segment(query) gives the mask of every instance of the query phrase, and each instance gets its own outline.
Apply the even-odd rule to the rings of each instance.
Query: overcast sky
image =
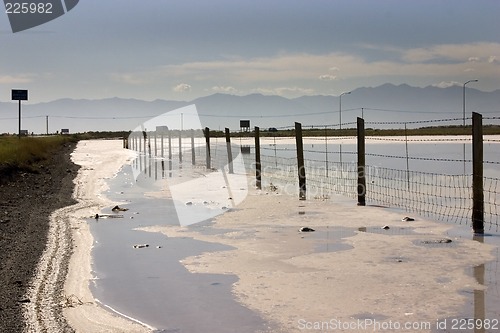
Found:
[[[254,93],[273,94],[289,97],[320,94],[337,96],[342,92],[365,86],[377,86],[387,82],[395,84],[405,83],[415,86],[462,84],[469,79],[479,79],[479,83],[472,83],[467,86],[489,92],[500,88],[500,0],[417,0],[99,0],[82,0],[75,8],[58,19],[32,29],[12,34],[6,13],[0,13],[0,101],[9,101],[11,88],[30,89],[30,104],[64,98],[97,99],[111,97],[134,98],[148,100],[160,99],[187,100],[219,92],[243,95]]]

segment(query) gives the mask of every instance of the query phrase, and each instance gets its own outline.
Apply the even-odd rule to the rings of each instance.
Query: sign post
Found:
[[[19,104],[19,129],[18,135],[20,139],[21,136],[21,101],[24,100],[28,100],[28,90],[26,90],[12,89],[12,100],[18,100]]]

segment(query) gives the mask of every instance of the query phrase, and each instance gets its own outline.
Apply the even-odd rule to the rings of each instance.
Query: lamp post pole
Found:
[[[340,94],[339,99],[339,135],[341,134],[342,126],[342,96],[344,95],[351,94],[350,90],[349,92],[344,92]],[[343,178],[343,173],[342,154],[342,141],[340,140],[339,152],[340,170],[341,178]]]
[[[463,126],[465,132],[466,122],[466,85],[469,83],[474,82],[478,82],[477,78],[472,80],[469,80],[464,83],[463,86]],[[463,145],[463,149],[464,169],[464,176],[466,173],[466,160],[465,162],[466,153],[465,142]]]
[[[341,131],[342,127],[342,96],[344,95],[351,94],[351,92],[344,92],[340,94],[339,99],[339,128]]]

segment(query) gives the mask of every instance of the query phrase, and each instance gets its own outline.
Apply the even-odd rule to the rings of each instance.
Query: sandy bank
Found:
[[[75,181],[74,197],[79,203],[57,210],[52,214],[47,247],[39,264],[30,297],[33,301],[25,307],[29,332],[62,332],[71,330],[59,319],[61,310],[68,324],[77,332],[91,333],[96,332],[149,332],[150,329],[115,315],[101,307],[93,298],[89,288],[91,278],[91,252],[93,239],[85,219],[93,215],[101,209],[115,204],[101,194],[106,188],[105,180],[112,177],[134,156],[132,152],[121,148],[122,142],[118,140],[80,141],[72,155],[73,162],[81,166]],[[68,264],[69,259],[68,275],[61,277],[61,267]]]

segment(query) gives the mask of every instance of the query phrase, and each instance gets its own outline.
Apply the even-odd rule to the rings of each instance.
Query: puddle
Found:
[[[233,299],[231,288],[238,278],[231,275],[205,274],[190,274],[179,261],[186,257],[204,252],[230,250],[231,248],[223,245],[197,241],[190,238],[171,238],[158,234],[133,231],[135,227],[161,224],[178,225],[173,205],[164,200],[160,203],[150,199],[136,199],[145,189],[138,189],[130,179],[131,174],[121,173],[111,182],[109,197],[129,203],[123,219],[112,219],[100,221],[89,220],[98,243],[95,247],[94,270],[99,279],[94,281],[93,290],[97,298],[119,311],[159,328],[158,332],[200,332],[204,331],[231,332],[251,332],[269,330],[270,323],[266,322],[256,313],[242,306]],[[460,323],[459,320],[478,319],[482,322],[500,319],[500,287],[498,283],[499,259],[498,247],[493,261],[466,269],[467,273],[474,277],[479,283],[486,286],[486,290],[462,290],[468,301],[455,317],[440,319],[435,324],[447,323],[447,329],[441,329],[435,325],[434,332],[453,332],[452,323]],[[395,236],[404,235],[419,235],[414,245],[430,247],[453,247],[463,239],[471,240],[474,236],[466,226],[458,226],[451,229],[441,238],[450,238],[452,243],[438,242],[441,237],[416,233],[412,227],[391,227],[387,230],[377,227],[350,228],[342,227],[322,227],[313,232],[299,234],[297,236],[315,240],[314,252],[333,252],[353,249],[342,240],[361,232],[365,232]],[[203,234],[214,235],[229,233],[237,230],[212,228],[210,221],[188,227]],[[500,234],[487,233],[482,237],[475,236],[475,240],[500,246]],[[251,237],[258,238],[259,230],[244,231],[235,237],[247,238]],[[379,314],[361,313],[355,316],[360,319],[383,319]],[[298,215],[315,215],[303,206],[299,206]],[[147,249],[132,249],[134,243],[151,244]],[[406,258],[394,256],[385,259],[396,262],[407,262]],[[457,330],[461,332],[493,332],[487,329]],[[445,277],[437,277],[436,282],[445,284],[450,281]],[[291,232],[277,227],[273,232]],[[292,231],[297,234],[297,227]]]
[[[110,190],[105,194],[111,199],[126,202],[120,206],[129,210],[120,212],[124,218],[114,219],[87,219],[95,241],[92,253],[92,273],[95,278],[91,284],[92,293],[102,304],[120,313],[157,328],[157,332],[237,332],[252,333],[257,331],[268,332],[273,325],[263,320],[259,314],[243,306],[236,301],[232,293],[232,287],[239,279],[234,275],[190,273],[182,264],[180,260],[207,252],[231,250],[229,246],[195,240],[188,237],[178,237],[170,238],[162,234],[139,231],[134,228],[158,225],[180,226],[173,202],[166,199],[147,198],[143,196],[144,189],[134,185],[132,173],[126,168],[110,181]],[[207,221],[190,227],[204,233],[217,234],[232,231],[210,228],[211,223]],[[148,244],[148,247],[134,248],[134,244]],[[112,214],[110,207],[99,214]]]
[[[466,272],[475,278],[478,283],[486,287],[486,290],[464,290],[460,293],[467,297],[466,303],[456,316],[445,318],[438,318],[433,328],[433,332],[498,332],[500,329],[500,294],[499,277],[500,234],[490,233],[486,232],[483,236],[474,235],[467,226],[454,226],[441,237],[434,235],[419,234],[419,239],[414,240],[412,243],[418,246],[442,248],[443,247],[455,247],[463,240],[474,240],[480,242],[488,243],[497,246],[494,253],[495,259],[487,263],[472,267],[466,269]],[[391,235],[417,235],[412,228],[391,228],[387,230],[376,227],[362,227],[357,231]],[[390,261],[405,262],[405,258],[399,257],[386,258]],[[450,281],[444,277],[439,277],[435,280],[439,283],[446,283]],[[467,327],[471,322],[476,323],[477,327],[468,329]],[[490,329],[484,328],[489,325]],[[497,327],[493,330],[491,327]]]
[[[487,233],[481,236],[475,235],[467,228],[454,228],[448,231],[447,235],[461,239],[471,239],[483,243],[488,243],[497,246],[493,253],[495,259],[486,263],[471,267],[466,269],[466,273],[474,277],[479,284],[487,288],[483,290],[479,289],[473,290],[464,290],[460,293],[467,297],[467,301],[458,315],[452,317],[440,319],[436,323],[441,327],[436,327],[432,332],[472,332],[476,333],[483,332],[496,332],[500,331],[500,295],[499,276],[500,234]],[[470,329],[467,325],[471,325]]]
[[[390,225],[388,229],[384,229],[383,227],[361,227],[357,229],[358,231],[363,232],[379,234],[390,235],[415,235],[418,233],[414,232],[414,228],[403,227],[390,227]]]

